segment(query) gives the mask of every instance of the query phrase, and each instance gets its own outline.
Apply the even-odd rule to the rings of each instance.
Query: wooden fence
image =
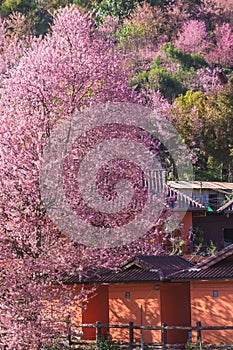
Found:
[[[161,326],[141,326],[135,325],[132,321],[125,325],[113,324],[103,324],[99,322],[92,324],[78,324],[72,323],[69,316],[68,316],[66,320],[67,338],[69,346],[78,343],[73,340],[74,330],[76,328],[95,328],[95,341],[97,345],[101,338],[101,329],[109,329],[113,328],[118,329],[128,329],[128,337],[127,348],[131,350],[135,347],[134,330],[161,331],[161,343],[156,343],[162,349],[172,348],[174,349],[180,346],[182,344],[168,344],[167,337],[168,331],[173,330],[178,330],[182,331],[186,330],[189,335],[187,338],[187,342],[192,343],[192,336],[196,334],[196,344],[199,344],[200,347],[202,343],[202,335],[203,331],[231,330],[233,331],[233,326],[202,326],[201,322],[197,321],[195,326],[169,326],[165,323],[162,323]],[[233,349],[233,344],[221,344],[221,348]],[[81,336],[80,337],[80,343],[82,343]],[[215,345],[209,345],[210,347]]]

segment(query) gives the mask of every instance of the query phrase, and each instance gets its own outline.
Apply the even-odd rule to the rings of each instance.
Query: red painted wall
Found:
[[[160,287],[161,316],[161,321],[170,326],[191,326],[190,294],[189,283],[163,283]],[[188,331],[177,331],[168,331],[167,340],[168,344],[185,344],[188,339]]]
[[[103,285],[101,286],[97,286],[97,288],[93,294],[87,299],[89,299],[87,304],[86,309],[83,310],[82,319],[82,323],[86,324],[91,323],[95,323],[98,321],[102,323],[107,324],[109,323],[108,300],[108,287],[107,285]],[[96,336],[95,329],[89,328],[83,328],[83,339],[88,340],[86,339],[91,340],[95,339]],[[102,328],[101,332],[101,336],[105,336],[108,330]]]
[[[185,240],[187,237],[188,231],[190,226],[193,226],[192,212],[186,212],[181,222],[183,226],[182,233],[182,238]]]

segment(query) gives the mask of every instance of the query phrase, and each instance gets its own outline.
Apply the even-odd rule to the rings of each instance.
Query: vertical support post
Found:
[[[72,345],[71,332],[71,319],[70,315],[68,315],[66,321],[66,325],[67,331],[68,343],[70,347]]]
[[[95,325],[96,329],[96,342],[98,348],[98,342],[100,341],[101,337],[101,330],[100,323],[98,320],[96,323],[96,327]]]
[[[199,321],[196,322],[197,336],[197,343],[200,344],[202,343],[201,327],[201,322]]]
[[[134,337],[134,333],[133,322],[129,322],[129,350],[132,350],[133,349]]]
[[[167,326],[165,322],[163,323],[162,324],[162,348],[164,349],[166,348],[167,340],[167,331],[166,326]]]

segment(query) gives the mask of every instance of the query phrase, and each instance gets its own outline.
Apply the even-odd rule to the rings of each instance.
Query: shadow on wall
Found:
[[[205,282],[201,282],[192,282],[191,287],[191,297],[192,319],[192,325],[195,326],[196,321],[201,321],[202,326],[233,326],[233,281],[221,281]],[[233,343],[233,335],[232,330],[217,330],[213,331],[202,331],[202,338],[204,343],[220,344],[221,343],[228,344]]]
[[[158,285],[154,284],[126,284],[122,285],[109,285],[109,322],[112,324],[123,324],[127,325],[130,320],[136,325],[154,325],[152,326],[161,325],[160,312],[160,293]],[[161,335],[160,331],[145,331],[135,330],[134,335],[135,341],[152,342],[161,342]],[[117,340],[128,341],[129,337],[129,331],[126,329],[111,329],[110,333],[113,340]]]

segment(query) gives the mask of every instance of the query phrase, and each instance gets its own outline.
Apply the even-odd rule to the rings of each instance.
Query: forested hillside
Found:
[[[7,57],[13,41],[19,49],[18,55],[22,46],[30,41],[29,37],[33,35],[45,35],[50,32],[50,27],[53,22],[53,15],[58,8],[73,4],[80,8],[81,13],[89,13],[106,39],[111,39],[121,51],[125,58],[130,72],[130,86],[134,87],[138,93],[142,93],[148,96],[153,92],[158,94],[166,116],[175,126],[183,139],[192,151],[195,170],[196,179],[209,180],[221,180],[232,181],[233,153],[233,143],[232,128],[233,124],[232,95],[233,41],[232,27],[233,23],[233,0],[198,0],[150,1],[146,2],[130,0],[113,1],[109,0],[96,1],[80,0],[58,0],[44,1],[7,0],[1,1],[0,12],[2,19],[2,42],[3,60],[9,60],[12,65],[12,57]],[[7,43],[4,42],[4,35],[7,35]]]

